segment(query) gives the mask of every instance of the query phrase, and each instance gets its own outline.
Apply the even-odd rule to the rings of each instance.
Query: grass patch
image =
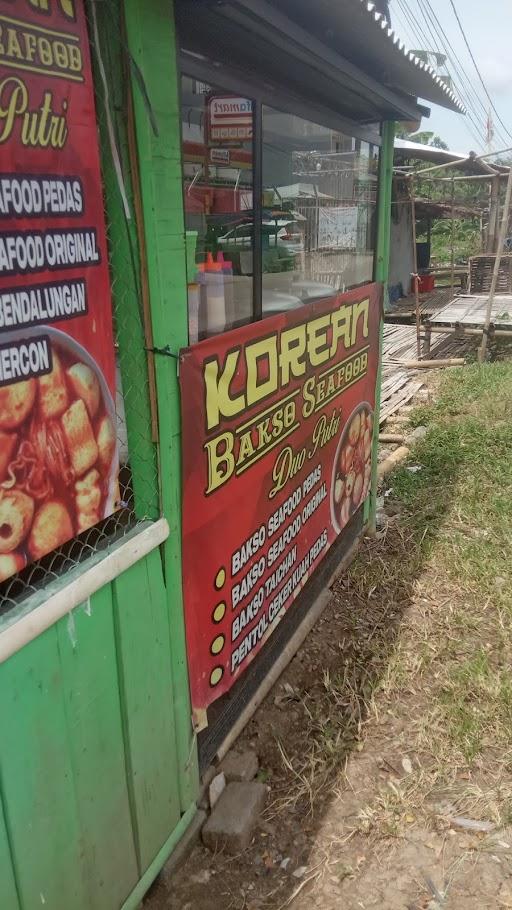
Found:
[[[441,611],[435,608],[423,628],[435,643],[424,684],[431,704],[419,723],[437,730],[437,750],[445,764],[438,767],[439,776],[447,776],[464,764],[475,770],[491,755],[502,765],[511,761],[512,688],[510,672],[512,645],[512,363],[499,363],[482,366],[476,365],[444,374],[437,403],[413,412],[412,423],[427,425],[428,433],[414,451],[413,459],[422,469],[415,474],[402,467],[390,480],[394,496],[403,508],[403,522],[426,557],[423,582],[434,601],[442,598],[443,590],[452,590],[453,596]],[[417,632],[410,630],[410,647]]]
[[[414,813],[431,790],[447,789],[458,809],[486,819],[490,812],[498,824],[510,818],[512,782],[512,363],[495,363],[481,367],[477,364],[443,374],[436,403],[413,411],[411,424],[427,426],[428,433],[415,448],[410,461],[422,469],[411,473],[406,463],[390,477],[391,501],[400,514],[400,535],[388,534],[382,542],[382,553],[386,555],[386,571],[377,583],[378,596],[396,602],[409,597],[400,635],[375,690],[373,717],[382,711],[382,698],[395,712],[406,699],[411,711],[406,740],[429,770],[427,775],[419,771],[400,794],[401,820],[412,810],[410,791],[414,793]],[[363,822],[372,819],[372,830],[385,837],[389,831],[389,815],[378,796],[361,815]],[[350,573],[361,594],[376,570],[368,550],[360,555]]]
[[[298,726],[283,737],[278,732],[279,762],[273,773],[274,786],[279,795],[270,813],[288,809],[313,817],[332,792],[342,792],[346,758],[395,718],[400,718],[399,748],[417,758],[413,772],[372,791],[359,816],[359,832],[383,838],[405,833],[413,818],[431,819],[431,794],[442,790],[459,813],[494,820],[498,825],[512,816],[512,363],[478,364],[442,373],[438,401],[413,413],[412,424],[426,424],[428,433],[412,451],[410,465],[420,465],[421,471],[409,472],[407,463],[387,480],[392,493],[386,500],[395,514],[383,535],[363,542],[349,571],[337,581],[331,606],[304,648],[305,654],[321,652],[320,662],[307,657],[301,679],[290,675]]]

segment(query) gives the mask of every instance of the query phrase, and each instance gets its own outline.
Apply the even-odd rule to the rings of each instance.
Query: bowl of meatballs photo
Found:
[[[368,494],[371,482],[371,465],[373,422],[373,412],[369,402],[363,402],[356,407],[346,421],[337,446],[332,472],[330,505],[332,525],[337,533],[341,532]]]
[[[92,527],[115,511],[118,500],[118,451],[115,408],[112,396],[98,364],[80,344],[68,335],[52,327],[42,326],[12,337],[16,340],[46,336],[51,340],[52,370],[49,374],[3,386],[0,390],[0,582],[61,546],[75,536]]]

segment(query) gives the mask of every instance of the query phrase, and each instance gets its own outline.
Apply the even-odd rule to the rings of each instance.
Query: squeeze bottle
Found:
[[[226,324],[226,311],[224,291],[224,280],[222,266],[220,262],[215,262],[211,253],[207,253],[207,257],[205,265],[206,289],[206,314],[207,330],[208,334],[215,334],[224,331]]]
[[[236,315],[235,310],[234,289],[233,266],[232,262],[224,259],[224,255],[221,250],[217,255],[217,264],[221,263],[224,282],[225,311],[226,315],[226,328],[230,328],[234,326]]]

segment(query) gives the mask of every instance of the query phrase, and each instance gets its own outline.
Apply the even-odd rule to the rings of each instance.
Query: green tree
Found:
[[[448,145],[437,135],[431,131],[422,131],[414,133],[410,133],[398,124],[395,131],[396,137],[402,139],[437,148],[445,150],[448,150]]]

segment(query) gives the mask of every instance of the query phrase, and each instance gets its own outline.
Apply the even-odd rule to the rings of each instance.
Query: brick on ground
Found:
[[[234,781],[245,782],[253,780],[258,772],[259,765],[256,753],[249,749],[244,750],[231,750],[220,764],[219,771],[223,772],[226,780],[229,783]]]
[[[202,830],[202,838],[205,845],[213,851],[221,849],[233,854],[240,852],[248,847],[267,797],[267,789],[265,785],[259,782],[230,782],[219,799],[208,820]]]

